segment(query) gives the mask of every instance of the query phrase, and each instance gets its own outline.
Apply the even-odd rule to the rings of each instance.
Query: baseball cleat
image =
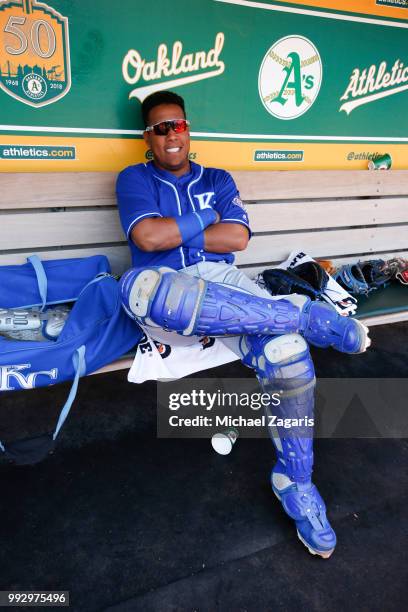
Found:
[[[326,517],[326,507],[315,485],[310,481],[304,483],[291,481],[286,474],[284,466],[279,460],[272,472],[271,479],[272,490],[280,501],[286,513],[295,521],[298,537],[311,554],[319,556],[325,559],[330,557],[336,547],[336,535]],[[277,484],[284,485],[278,488]]]

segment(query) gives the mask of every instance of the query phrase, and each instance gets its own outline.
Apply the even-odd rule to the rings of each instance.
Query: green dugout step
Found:
[[[362,296],[358,297],[358,306],[356,318],[364,318],[408,311],[408,285],[393,283],[385,288],[379,289],[370,293],[368,297]]]

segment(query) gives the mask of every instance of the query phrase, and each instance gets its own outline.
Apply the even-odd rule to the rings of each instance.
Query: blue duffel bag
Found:
[[[0,308],[22,308],[35,305],[45,309],[50,304],[74,302],[73,306],[59,336],[53,341],[25,341],[10,339],[0,335],[0,392],[6,392],[52,385],[69,380],[74,380],[67,400],[61,411],[54,431],[37,437],[5,444],[0,442],[0,449],[6,457],[19,464],[34,463],[40,460],[53,449],[54,443],[75,398],[80,377],[92,372],[113,361],[127,352],[136,345],[142,336],[141,328],[126,315],[121,305],[118,283],[110,273],[108,260],[103,255],[89,258],[42,262],[35,256],[22,266],[0,266]]]

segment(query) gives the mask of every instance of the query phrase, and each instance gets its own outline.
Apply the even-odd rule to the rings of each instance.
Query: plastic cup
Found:
[[[226,455],[230,453],[240,433],[234,428],[230,428],[224,431],[213,435],[211,439],[211,443],[213,448],[217,453],[222,455]]]

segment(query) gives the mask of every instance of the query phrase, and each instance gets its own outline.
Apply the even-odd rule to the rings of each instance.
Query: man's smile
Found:
[[[166,148],[165,150],[166,152],[171,154],[174,153],[178,153],[181,149],[181,147],[173,147],[171,148]]]

